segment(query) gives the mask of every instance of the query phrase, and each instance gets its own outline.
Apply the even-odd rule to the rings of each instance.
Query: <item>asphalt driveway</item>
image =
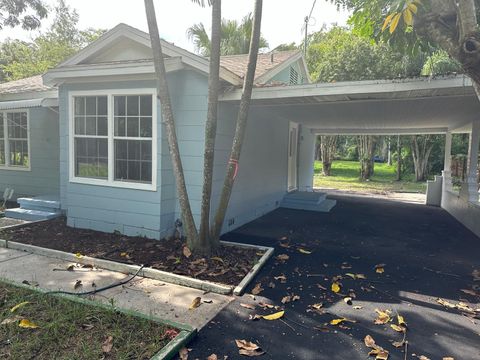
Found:
[[[473,309],[480,308],[479,281],[473,282],[472,271],[480,268],[480,240],[442,209],[377,199],[337,196],[338,205],[328,214],[295,210],[279,209],[225,236],[225,240],[272,246],[276,248],[274,257],[268,262],[247,291],[249,294],[259,282],[264,290],[254,297],[247,294],[228,305],[204,328],[190,345],[189,359],[205,359],[214,352],[221,360],[226,356],[230,359],[242,358],[235,344],[235,339],[245,339],[259,344],[266,353],[258,359],[367,359],[369,350],[364,343],[365,335],[371,335],[379,345],[390,352],[389,359],[416,359],[422,356],[433,360],[451,356],[457,360],[480,359],[480,321],[457,309],[450,309],[438,303],[438,297],[455,305],[461,300]],[[248,315],[272,313],[276,310],[262,309],[259,305],[260,301],[286,308],[281,320],[250,320]],[[406,335],[407,347],[395,348],[391,342],[403,340],[403,334],[393,330],[389,325],[397,323],[396,314],[402,315],[409,326]],[[392,323],[374,324],[377,314],[374,309],[391,311]],[[337,294],[332,291],[331,285],[336,279],[342,288]],[[284,296],[299,296],[299,300],[282,303]],[[365,274],[366,279],[354,279],[348,274]],[[288,254],[288,260],[282,262],[275,257],[281,254]],[[332,319],[346,319],[338,325],[329,324]],[[255,309],[244,308],[240,303],[256,305]],[[375,266],[381,264],[385,272],[377,273]],[[353,297],[351,306],[344,301],[345,296]],[[313,309],[311,305],[323,303],[320,310]]]

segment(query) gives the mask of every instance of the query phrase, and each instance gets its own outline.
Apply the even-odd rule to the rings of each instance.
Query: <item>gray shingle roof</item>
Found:
[[[14,94],[30,92],[40,92],[44,91],[53,90],[54,88],[47,86],[43,84],[43,80],[41,75],[34,76],[18,80],[8,82],[0,84],[0,94]]]

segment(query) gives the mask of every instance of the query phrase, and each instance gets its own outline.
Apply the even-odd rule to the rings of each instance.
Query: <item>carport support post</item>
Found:
[[[449,130],[446,134],[445,141],[445,157],[444,161],[443,180],[443,190],[446,191],[451,191],[452,189],[451,163],[451,159],[452,139],[452,134]]]
[[[470,135],[469,144],[467,172],[466,183],[464,184],[464,188],[462,192],[468,197],[468,201],[475,202],[475,203],[479,201],[478,185],[477,174],[478,160],[479,148],[480,126],[480,122],[475,120],[472,124],[472,129]]]

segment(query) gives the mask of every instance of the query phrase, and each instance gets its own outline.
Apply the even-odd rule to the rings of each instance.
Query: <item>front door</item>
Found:
[[[299,127],[297,123],[290,122],[289,133],[288,158],[288,190],[289,192],[297,190],[298,185],[297,184],[297,170],[298,148],[298,129]]]

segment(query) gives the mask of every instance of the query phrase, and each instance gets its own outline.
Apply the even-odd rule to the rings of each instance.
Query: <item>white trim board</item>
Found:
[[[69,116],[68,120],[69,124],[69,182],[81,184],[122,188],[151,191],[157,191],[157,168],[158,162],[157,145],[158,137],[157,126],[158,122],[156,89],[150,88],[140,88],[136,89],[116,89],[100,90],[78,91],[69,91],[68,96]],[[152,95],[152,181],[150,184],[124,181],[114,181],[114,125],[113,102],[113,97],[122,95]],[[74,96],[108,96],[107,104],[108,140],[108,180],[99,179],[79,177],[75,176],[74,139]]]

